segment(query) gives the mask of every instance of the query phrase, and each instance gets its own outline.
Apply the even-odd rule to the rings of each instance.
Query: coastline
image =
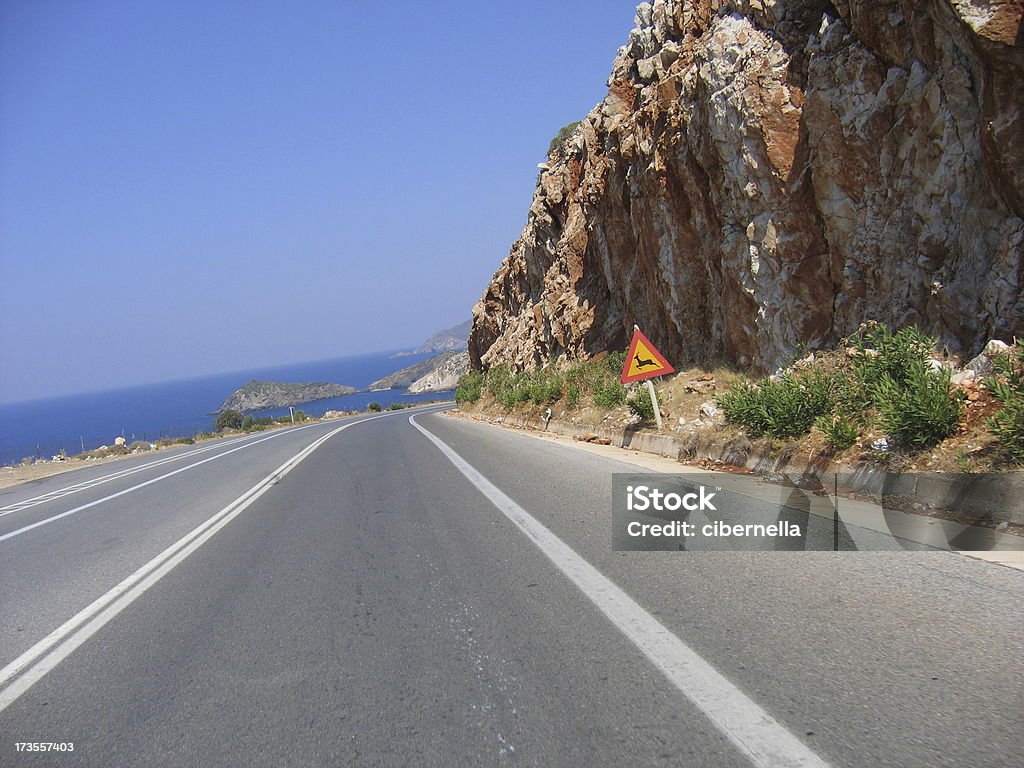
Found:
[[[376,354],[286,367],[282,369],[246,372],[171,381],[157,384],[18,403],[0,404],[0,424],[4,428],[0,445],[0,466],[14,466],[26,459],[48,459],[63,452],[68,456],[112,444],[117,437],[124,437],[129,444],[187,437],[214,430],[216,406],[224,400],[225,394],[237,390],[243,378],[286,380],[334,380],[353,381],[362,388],[394,367],[396,362],[381,354]],[[295,407],[313,418],[330,410],[362,412],[375,400],[385,407],[396,401],[405,403],[411,400],[445,398],[444,393],[432,393],[430,397],[407,396],[402,389],[385,392],[360,391],[340,397],[310,401]],[[288,416],[288,407],[253,412],[254,418]]]
[[[148,450],[128,452],[123,454],[112,454],[101,457],[87,457],[83,454],[74,455],[58,461],[44,459],[27,464],[21,464],[0,466],[0,490],[83,468],[115,463],[140,456],[162,453],[175,448],[188,448],[190,444],[180,443],[173,443],[168,445],[154,447]],[[211,434],[201,437],[193,437],[194,445],[206,444],[246,434],[240,431],[231,430],[221,433]],[[280,429],[293,426],[289,424],[280,424],[267,427],[267,431]],[[308,421],[318,421],[324,419],[311,419]],[[339,418],[343,414],[328,419]]]
[[[290,422],[268,424],[257,430],[250,431],[227,429],[219,433],[198,433],[190,438],[192,443],[176,442],[163,445],[152,444],[148,450],[136,450],[123,453],[113,453],[101,457],[89,456],[90,451],[66,457],[62,460],[43,459],[31,462],[0,466],[0,490],[25,483],[39,480],[83,468],[113,463],[132,458],[165,452],[177,448],[187,448],[230,438],[254,434],[258,431],[274,431],[296,426]],[[324,421],[329,421],[370,412],[371,410],[353,411],[330,411],[320,416],[308,416],[300,423],[309,424]],[[442,398],[441,400],[423,400],[384,409],[399,410],[420,405],[450,401]]]

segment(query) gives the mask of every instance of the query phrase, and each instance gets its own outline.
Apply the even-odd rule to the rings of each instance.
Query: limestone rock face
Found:
[[[901,327],[915,322],[955,353],[974,355],[988,339],[1024,335],[1024,38],[1021,0],[660,0],[638,6],[633,32],[614,60],[607,96],[547,159],[523,231],[475,308],[468,352],[475,368],[504,362],[523,369],[563,356],[574,358],[625,346],[635,322],[676,365],[718,359],[763,372],[789,361],[797,349],[831,345],[869,319]]]
[[[408,393],[413,394],[452,390],[457,387],[459,378],[467,371],[469,359],[467,351],[447,352],[438,358],[438,365],[431,371],[408,386]]]

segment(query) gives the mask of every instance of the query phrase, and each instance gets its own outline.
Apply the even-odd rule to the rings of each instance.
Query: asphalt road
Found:
[[[410,423],[409,411],[326,423],[66,474],[0,491],[0,765],[117,766],[647,766],[1013,766],[1024,757],[1023,572],[942,552],[612,552],[610,475],[637,467],[489,426],[453,419],[426,408]],[[18,751],[38,742],[75,745],[71,751]]]

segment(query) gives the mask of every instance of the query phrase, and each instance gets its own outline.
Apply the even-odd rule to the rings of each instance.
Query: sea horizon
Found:
[[[252,379],[298,383],[323,381],[355,387],[358,392],[341,397],[314,401],[294,406],[311,416],[319,416],[329,410],[363,410],[373,400],[385,407],[394,402],[410,403],[445,397],[446,392],[410,395],[403,389],[367,391],[372,382],[436,353],[396,355],[409,349],[399,349],[233,371],[63,395],[0,403],[0,465],[9,465],[25,458],[48,459],[64,450],[69,456],[110,444],[121,435],[129,442],[182,437],[212,430],[217,409],[233,392]],[[277,416],[289,413],[287,408],[253,411],[253,416]]]

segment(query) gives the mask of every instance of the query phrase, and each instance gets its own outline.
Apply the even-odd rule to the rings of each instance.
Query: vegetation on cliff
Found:
[[[521,403],[550,404],[563,400],[571,407],[578,407],[584,400],[602,408],[613,408],[626,402],[628,392],[618,380],[625,357],[625,352],[616,352],[579,362],[562,369],[553,364],[529,371],[515,372],[503,365],[496,366],[485,372],[470,372],[461,377],[456,392],[456,401],[460,404],[476,403],[485,392],[490,395],[508,410]]]
[[[686,434],[707,433],[749,448],[752,439],[770,450],[814,454],[833,460],[882,462],[893,467],[958,471],[983,471],[1024,464],[1024,341],[1010,348],[993,341],[983,354],[960,367],[954,358],[942,360],[934,339],[913,326],[894,332],[884,325],[868,323],[835,350],[811,354],[768,377],[752,380],[730,368],[694,369],[660,380],[657,386],[668,431]],[[620,425],[631,430],[651,427],[654,413],[645,390],[638,386],[623,387],[618,379],[625,355],[621,351],[576,362],[560,361],[532,370],[515,372],[503,364],[462,376],[455,396],[461,408],[474,411],[540,416],[550,407],[554,415],[581,424]]]
[[[785,439],[805,435],[816,425],[838,449],[854,444],[863,429],[876,425],[898,446],[912,450],[933,447],[954,432],[959,423],[966,395],[951,386],[951,368],[931,364],[935,341],[912,326],[892,334],[885,326],[872,325],[849,339],[841,352],[817,356],[800,368],[753,383],[741,382],[716,399],[728,420],[743,426],[753,437],[768,436]]]

